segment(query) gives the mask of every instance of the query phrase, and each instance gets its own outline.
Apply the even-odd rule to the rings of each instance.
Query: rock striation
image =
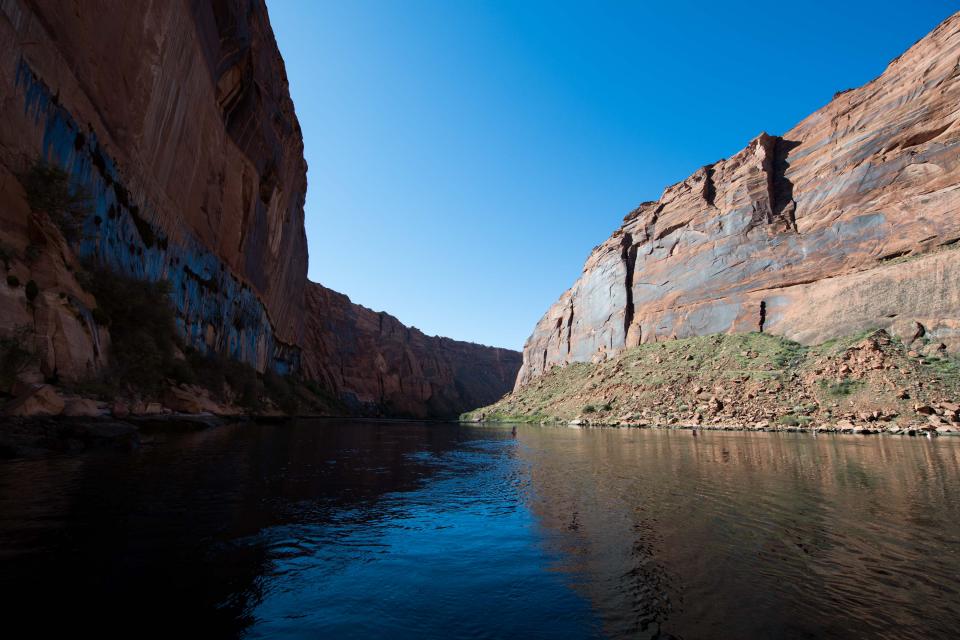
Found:
[[[463,412],[495,402],[510,388],[521,363],[521,354],[511,350],[488,347],[441,337],[430,337],[383,312],[376,312],[351,302],[348,297],[312,282],[307,287],[306,305],[307,311],[303,355],[304,374],[318,381],[354,411],[366,415],[405,416],[419,418],[456,418]]]
[[[39,370],[4,371],[0,397],[26,385],[74,383],[92,379],[109,366],[110,329],[83,279],[89,264],[141,280],[170,282],[178,327],[187,344],[202,352],[225,354],[263,371],[311,376],[359,412],[445,417],[494,401],[509,389],[520,365],[520,353],[427,337],[390,317],[350,304],[346,297],[307,282],[307,254],[303,206],[307,184],[301,132],[289,93],[286,74],[263,0],[173,0],[162,2],[85,1],[67,9],[58,0],[0,0],[0,249],[0,340],[27,335],[39,360]],[[38,162],[62,170],[75,192],[89,195],[75,239],[47,212],[32,209],[24,178]],[[198,391],[173,386],[159,397],[141,399],[143,406],[176,411],[222,411]],[[22,413],[60,415],[64,405],[38,407],[38,393],[57,396],[49,385],[21,401]]]
[[[642,203],[611,237],[593,250],[579,279],[543,316],[526,342],[517,390],[556,366],[574,362],[600,362],[638,344],[717,333],[771,332],[808,345],[871,328],[886,328],[911,340],[918,331],[956,351],[960,342],[960,223],[960,14],[953,15],[888,66],[883,74],[863,87],[838,93],[831,102],[781,136],[761,134],[734,156],[703,167],[687,179],[667,188],[658,201]]]

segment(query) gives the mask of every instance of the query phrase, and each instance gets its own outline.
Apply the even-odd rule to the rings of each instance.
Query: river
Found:
[[[303,420],[287,424],[239,424],[193,433],[152,437],[135,453],[101,452],[0,462],[0,583],[5,623],[28,622],[37,632],[53,627],[164,635],[187,631],[212,637],[447,638],[813,638],[956,638],[960,623],[960,439],[762,433],[516,426]]]

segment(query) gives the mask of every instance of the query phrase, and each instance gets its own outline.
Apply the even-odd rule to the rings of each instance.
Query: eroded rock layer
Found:
[[[103,362],[100,327],[90,318],[93,301],[72,278],[77,266],[70,252],[136,278],[171,281],[181,331],[193,346],[230,354],[259,368],[286,372],[296,368],[302,331],[307,255],[303,218],[306,170],[299,127],[288,92],[286,76],[262,1],[232,0],[139,3],[92,0],[67,7],[56,0],[1,0],[0,5],[0,79],[3,117],[0,121],[0,243],[15,262],[23,277],[37,282],[40,293],[35,300],[24,300],[23,288],[2,287],[3,326],[33,326],[44,348],[46,375],[78,379],[96,370]],[[76,245],[67,248],[30,212],[19,176],[40,159],[61,168],[93,198]]]
[[[891,64],[881,76],[861,88],[838,93],[831,102],[782,136],[760,135],[734,156],[704,167],[685,180],[666,189],[658,201],[641,204],[611,237],[593,250],[578,281],[545,314],[526,343],[517,389],[554,366],[572,362],[601,361],[636,344],[722,332],[767,331],[809,344],[879,326],[911,339],[918,330],[956,350],[960,343],[960,252],[953,250],[960,237],[960,14],[955,14]]]
[[[348,297],[311,282],[307,289],[307,315],[303,354],[304,373],[335,393],[345,403],[357,412],[366,415],[379,415],[440,418],[455,418],[461,413],[496,401],[509,389],[520,367],[521,356],[518,352],[425,335],[417,329],[406,326],[389,314],[376,312],[351,302]]]

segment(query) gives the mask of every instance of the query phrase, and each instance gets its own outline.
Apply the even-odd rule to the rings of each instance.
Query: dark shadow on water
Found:
[[[457,427],[419,424],[302,422],[276,425],[235,425],[187,435],[170,437],[133,455],[108,453],[0,463],[0,584],[7,625],[21,617],[35,628],[90,623],[99,629],[124,626],[131,618],[148,632],[179,628],[189,619],[190,631],[222,637],[238,635],[253,622],[252,613],[263,597],[264,578],[274,559],[261,532],[275,526],[308,523],[316,526],[346,510],[377,519],[376,503],[384,494],[415,490],[438,470],[421,455],[440,456],[456,448],[467,435]]]

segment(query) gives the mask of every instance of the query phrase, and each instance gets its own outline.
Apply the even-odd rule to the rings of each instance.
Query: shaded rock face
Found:
[[[307,289],[306,329],[302,353],[304,374],[332,391],[353,410],[363,415],[383,415],[425,418],[455,418],[461,413],[493,402],[510,390],[521,363],[521,354],[515,351],[478,345],[439,337],[430,337],[383,312],[376,312],[351,302],[348,297],[311,282]]]
[[[643,203],[625,218],[621,227],[590,254],[580,278],[545,314],[526,343],[517,389],[554,366],[572,362],[600,361],[636,344],[721,332],[767,331],[809,344],[875,327],[888,328],[910,339],[918,322],[925,334],[955,350],[960,344],[960,250],[960,171],[960,14],[954,15],[892,63],[881,76],[861,88],[843,92],[781,137],[762,134],[735,156],[704,167],[685,180],[666,189],[658,201]]]
[[[93,301],[75,281],[76,254],[133,277],[170,280],[181,332],[194,347],[227,353],[260,369],[284,373],[297,368],[303,327],[303,289],[306,283],[307,251],[303,223],[306,172],[300,130],[288,92],[285,72],[262,0],[175,1],[152,3],[89,1],[66,8],[57,0],[3,0],[0,4],[0,218],[0,241],[8,254],[33,255],[6,268],[23,271],[20,281],[35,280],[41,293],[37,300],[24,300],[23,289],[2,288],[2,326],[32,325],[43,344],[48,375],[79,379],[103,366],[105,331],[91,320]],[[66,248],[30,211],[16,177],[40,158],[62,168],[92,195],[93,205],[76,244]]]

